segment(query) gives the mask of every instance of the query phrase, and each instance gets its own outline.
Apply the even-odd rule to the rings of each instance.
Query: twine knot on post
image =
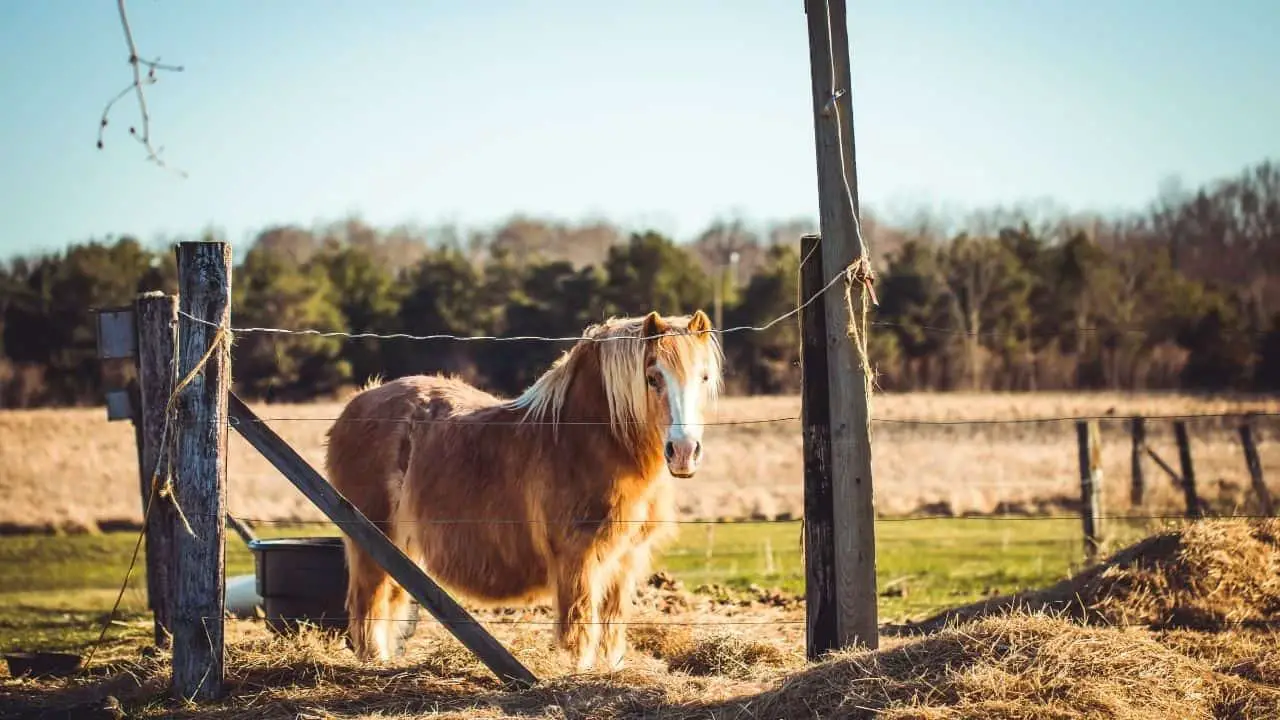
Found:
[[[868,338],[868,300],[878,307],[874,289],[875,274],[865,254],[863,254],[848,265],[844,271],[845,283],[844,298],[848,316],[847,335],[852,340],[857,356],[857,361],[862,370],[868,401],[871,396],[874,376],[869,359]],[[860,303],[855,305],[852,294],[855,285],[861,286]]]
[[[206,353],[200,358],[187,375],[175,384],[165,408],[165,424],[162,434],[162,445],[170,436],[169,430],[175,414],[177,401],[182,391],[188,387],[203,370],[210,360],[225,344],[229,348],[232,344],[233,333],[229,328],[219,325]],[[164,485],[159,488],[160,495],[170,501],[187,532],[194,537],[195,533],[185,515],[174,491],[173,475],[171,471],[166,478]],[[153,491],[158,483],[159,466],[152,478]],[[166,445],[170,454],[171,468],[173,447]],[[175,369],[177,366],[177,358],[178,349],[175,343]]]
[[[851,262],[845,271],[847,284],[861,284],[869,295],[872,305],[878,307],[878,299],[875,293],[874,284],[877,277],[867,257],[864,255]]]

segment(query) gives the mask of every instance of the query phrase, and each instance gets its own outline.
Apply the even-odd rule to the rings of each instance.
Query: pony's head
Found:
[[[512,401],[512,407],[525,409],[525,418],[558,423],[570,396],[570,384],[590,367],[598,372],[605,405],[597,411],[607,415],[613,435],[637,451],[648,452],[654,432],[660,434],[662,450],[669,472],[680,478],[693,477],[703,457],[702,440],[704,409],[719,393],[722,383],[722,348],[706,314],[700,310],[689,316],[664,318],[654,311],[643,317],[615,318],[586,328],[582,339],[520,396]],[[577,407],[578,414],[598,416],[595,407]]]
[[[678,478],[689,478],[695,474],[703,458],[702,440],[705,408],[718,394],[722,380],[720,343],[706,314],[699,309],[689,318],[663,318],[654,311],[644,317],[640,332],[645,339],[643,365],[645,416],[660,427],[664,433],[663,452],[669,472]]]

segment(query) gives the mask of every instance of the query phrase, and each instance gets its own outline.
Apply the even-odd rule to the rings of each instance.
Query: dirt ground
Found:
[[[1079,490],[1076,430],[1070,419],[1049,422],[975,423],[980,420],[1020,421],[1088,415],[1102,415],[1105,512],[1182,513],[1184,500],[1167,475],[1150,458],[1142,461],[1148,489],[1142,508],[1129,507],[1131,445],[1126,416],[1262,411],[1280,413],[1280,398],[1251,397],[1207,399],[1155,394],[935,394],[880,394],[873,400],[873,456],[877,509],[882,515],[1073,511]],[[135,524],[142,517],[133,432],[128,422],[107,423],[103,409],[0,411],[0,531],[77,530]],[[802,448],[798,397],[724,398],[710,421],[724,423],[706,429],[707,464],[697,477],[681,484],[679,502],[682,519],[800,516],[802,508]],[[1188,420],[1200,493],[1224,514],[1255,512],[1235,420]],[[323,518],[298,492],[233,432],[230,441],[228,503],[236,516],[274,520],[317,520]],[[322,466],[324,433],[341,408],[336,402],[301,405],[257,405],[254,409],[318,468]],[[1265,417],[1255,420],[1262,463],[1274,493],[1280,493],[1280,418]],[[1170,421],[1153,419],[1148,422],[1148,444],[1173,468],[1179,467]]]

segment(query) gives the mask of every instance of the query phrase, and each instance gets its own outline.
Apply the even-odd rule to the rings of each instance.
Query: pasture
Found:
[[[799,538],[802,499],[799,421],[798,398],[724,398],[709,420],[706,465],[696,478],[679,484],[682,520],[736,519],[744,522],[687,522],[657,560],[657,574],[642,588],[625,671],[580,675],[553,648],[550,607],[476,611],[479,619],[547,682],[530,691],[510,693],[426,616],[404,657],[385,668],[359,663],[340,642],[315,634],[276,638],[255,618],[227,622],[229,698],[209,709],[185,708],[164,699],[168,656],[149,652],[143,569],[137,566],[90,671],[72,682],[0,678],[0,704],[33,718],[52,711],[79,716],[211,717],[710,717],[883,716],[904,718],[1147,717],[1263,718],[1280,711],[1280,643],[1272,625],[1280,599],[1280,547],[1274,525],[1246,536],[1212,522],[1188,526],[1181,520],[1106,519],[1104,553],[1172,527],[1174,546],[1134,551],[1090,574],[1082,564],[1076,437],[1071,416],[1104,416],[1103,461],[1106,514],[1182,515],[1181,495],[1149,460],[1147,503],[1134,509],[1128,503],[1130,444],[1125,417],[1280,410],[1276,398],[1192,398],[1174,395],[1014,394],[879,394],[873,404],[877,503],[877,576],[882,634],[880,651],[845,653],[817,665],[804,664],[803,568]],[[126,423],[107,423],[100,408],[0,413],[0,631],[0,650],[84,649],[98,637],[130,562],[140,513],[132,428]],[[252,520],[261,536],[336,534],[336,530],[233,432],[227,497],[232,514]],[[1222,515],[1253,512],[1235,422],[1209,418],[1188,421],[1202,496]],[[339,403],[255,406],[309,461],[321,466],[324,432]],[[1273,418],[1256,423],[1262,464],[1275,489],[1280,465]],[[991,618],[977,603],[1027,591],[1033,613]],[[963,624],[914,637],[908,625],[966,605]],[[1169,462],[1178,465],[1168,421],[1148,421],[1148,443]],[[247,549],[228,532],[227,573],[252,572]],[[1065,417],[1049,422],[971,423]]]
[[[1078,565],[1081,547],[1077,522],[1069,520],[1037,521],[978,519],[956,522],[923,519],[904,522],[883,520],[877,529],[882,618],[893,623],[916,619],[951,605],[977,600],[994,592],[1011,592],[1059,580]],[[33,535],[0,537],[0,650],[75,648],[97,636],[102,615],[111,609],[127,570],[137,533],[120,531],[55,537]],[[684,526],[678,540],[664,551],[655,569],[708,597],[747,597],[759,591],[774,591],[779,599],[803,595],[804,570],[799,548],[800,524],[793,521],[778,523],[741,523]],[[142,566],[134,569],[122,602],[122,623],[111,630],[111,638],[144,638],[150,626],[142,619],[145,608],[145,577]],[[253,561],[245,545],[231,533],[227,545],[227,575],[253,573]],[[337,535],[337,529],[328,524],[263,527],[260,536]],[[1121,536],[1129,539],[1141,533],[1141,526],[1127,527]]]
[[[1129,512],[1130,438],[1125,416],[1263,411],[1280,413],[1280,397],[1200,398],[1174,394],[1075,393],[1013,394],[985,393],[879,394],[872,399],[876,506],[880,515],[1072,513],[1080,493],[1075,429],[1069,420],[1039,423],[968,424],[964,421],[1115,416],[1101,423],[1105,513]],[[100,407],[52,410],[0,411],[0,529],[7,532],[91,530],[129,527],[141,519],[133,429],[127,422],[108,423]],[[706,461],[696,478],[679,484],[677,500],[682,519],[799,517],[802,509],[802,443],[799,420],[800,409],[798,397],[723,397],[708,421],[726,423],[706,428]],[[233,432],[230,436],[228,499],[230,511],[240,518],[273,521],[317,521],[324,517]],[[1249,510],[1248,478],[1234,422],[1199,418],[1188,422],[1201,495],[1227,514]],[[316,467],[321,467],[325,431],[342,404],[332,403],[254,405],[254,410]],[[1181,514],[1182,495],[1155,464],[1146,459],[1147,500],[1140,514]],[[1280,421],[1264,417],[1257,422],[1260,456],[1275,494],[1280,488],[1280,445],[1275,440]],[[1178,465],[1170,423],[1153,419],[1147,426],[1148,442],[1169,464]],[[911,424],[906,419],[955,424]]]

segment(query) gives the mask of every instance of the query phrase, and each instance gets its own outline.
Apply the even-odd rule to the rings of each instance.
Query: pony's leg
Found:
[[[644,550],[636,550],[623,554],[618,560],[604,594],[601,606],[601,616],[602,630],[600,640],[600,651],[609,670],[621,670],[628,647],[626,636],[627,624],[631,614],[637,581],[647,566]]]
[[[403,653],[416,628],[416,622],[409,594],[396,582],[389,580],[389,589],[385,598],[385,614],[377,625],[378,630],[385,638],[386,647],[390,648],[393,655],[398,656]],[[423,565],[422,553],[418,550],[420,541],[413,529],[413,524],[405,522],[405,517],[398,513],[390,533],[390,538],[420,569]]]
[[[636,580],[640,573],[632,565],[631,553],[622,556],[610,582],[604,590],[604,599],[600,606],[600,652],[604,657],[605,667],[610,670],[621,670],[627,651],[627,621],[631,619],[632,598],[636,591]]]
[[[406,632],[411,609],[408,595],[371,556],[359,548],[351,548],[348,552],[348,584],[347,609],[349,616],[348,628],[353,649],[360,660],[386,662],[402,653],[410,633]],[[393,527],[392,536],[400,541],[396,543],[413,559],[420,562],[414,545],[405,543]]]
[[[561,558],[558,564],[556,575],[556,633],[558,644],[571,654],[578,672],[589,671],[594,665],[600,633],[599,608],[602,591],[600,584],[601,567],[593,546],[587,540]]]
[[[398,590],[386,572],[362,550],[355,548],[348,553],[348,588],[346,605],[349,618],[348,628],[353,650],[359,659],[366,661],[385,661],[391,658],[390,638],[382,626],[386,624],[388,597],[393,590]]]
[[[387,662],[394,658],[399,643],[396,618],[397,596],[405,594],[392,579],[385,575],[372,594],[369,613],[366,617],[364,626],[369,649],[369,659],[375,659],[380,662]]]
[[[388,589],[384,600],[386,613],[378,624],[378,630],[384,639],[382,646],[386,648],[388,659],[397,657],[404,653],[410,636],[409,632],[411,607],[409,594],[398,584],[389,578],[387,585]]]

